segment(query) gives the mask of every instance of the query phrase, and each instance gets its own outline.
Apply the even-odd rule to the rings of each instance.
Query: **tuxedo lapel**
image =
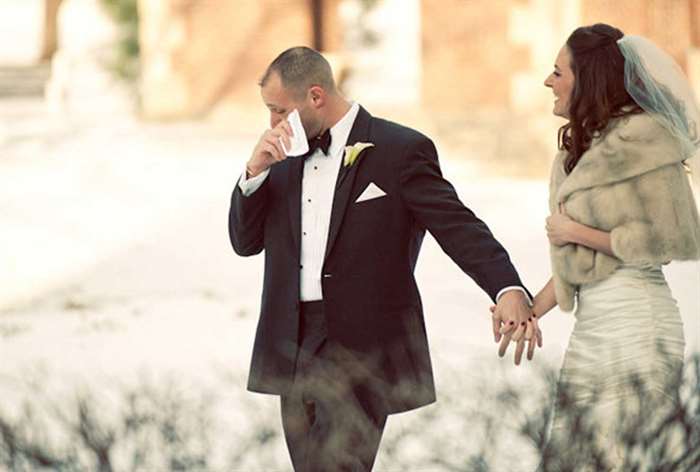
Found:
[[[342,223],[352,191],[354,181],[361,163],[368,156],[363,156],[357,159],[351,166],[347,167],[344,164],[344,155],[341,160],[331,213],[328,242],[326,247],[325,258],[329,255],[340,230]],[[346,145],[350,146],[358,142],[367,142],[369,137],[371,116],[364,108],[360,107],[347,141]],[[373,150],[371,148],[363,151],[363,153],[368,153]]]
[[[300,253],[301,212],[301,203],[302,183],[304,160],[300,158],[296,158],[287,160],[288,164],[288,205],[290,226],[293,240],[298,254]]]

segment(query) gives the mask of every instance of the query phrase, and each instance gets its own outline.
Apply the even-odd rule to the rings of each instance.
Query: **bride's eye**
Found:
[[[553,73],[554,76],[559,77],[561,76],[561,73],[555,70]]]

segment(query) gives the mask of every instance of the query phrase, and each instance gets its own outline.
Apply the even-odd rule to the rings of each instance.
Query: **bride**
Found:
[[[699,112],[689,84],[674,61],[651,42],[641,37],[626,36],[619,30],[603,23],[576,29],[559,52],[553,72],[544,83],[555,93],[554,114],[569,120],[559,131],[559,152],[553,164],[550,185],[550,215],[545,224],[551,247],[552,277],[534,299],[533,313],[539,319],[556,305],[566,312],[575,309],[576,323],[564,358],[550,444],[564,446],[569,454],[577,445],[571,443],[573,430],[582,428],[581,417],[574,421],[566,408],[583,408],[596,428],[592,439],[602,453],[595,457],[578,457],[573,470],[623,470],[629,466],[629,453],[623,448],[623,412],[644,414],[649,418],[674,401],[683,364],[684,336],[680,314],[660,267],[672,260],[691,260],[700,258],[700,224],[684,161],[697,151]],[[646,398],[654,398],[655,411],[648,411],[639,401],[640,386]]]

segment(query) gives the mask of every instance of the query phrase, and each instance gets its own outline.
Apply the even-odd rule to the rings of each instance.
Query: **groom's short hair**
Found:
[[[265,72],[259,83],[261,87],[265,85],[272,73],[278,73],[283,86],[298,95],[305,94],[310,87],[315,85],[320,86],[328,91],[335,91],[335,84],[330,64],[319,52],[309,47],[300,46],[287,49],[274,59]]]

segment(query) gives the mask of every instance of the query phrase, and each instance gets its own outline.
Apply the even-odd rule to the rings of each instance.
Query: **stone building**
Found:
[[[549,105],[549,94],[541,85],[559,48],[574,26],[602,21],[615,24],[628,33],[646,35],[659,43],[683,65],[697,84],[700,79],[697,51],[700,47],[700,0],[403,0],[402,5],[418,4],[420,26],[417,30],[419,80],[415,82],[417,105],[425,109],[457,111],[478,106],[508,108],[524,112],[537,110]],[[139,0],[143,59],[143,109],[146,115],[156,118],[205,114],[218,108],[258,102],[257,79],[267,63],[279,52],[290,45],[305,44],[318,47],[342,63],[342,58],[359,54],[344,42],[343,35],[360,24],[347,26],[342,20],[342,9],[349,0],[199,0]],[[400,21],[401,11],[396,9],[392,20]],[[374,26],[381,37],[384,25]]]
[[[520,110],[535,108],[549,92],[543,90],[541,84],[551,69],[556,53],[572,30],[577,26],[602,22],[613,24],[628,34],[639,34],[651,38],[669,52],[691,73],[698,84],[700,69],[687,67],[695,60],[700,43],[700,0],[496,0],[492,1],[422,0],[422,65],[423,75],[422,98],[427,106],[469,107],[476,105],[508,106]]]
[[[539,112],[550,106],[550,94],[541,84],[549,72],[558,49],[575,26],[602,21],[612,23],[627,33],[647,35],[672,54],[700,90],[700,0],[129,0],[138,2],[141,73],[139,88],[143,116],[153,119],[172,119],[207,116],[242,106],[259,106],[258,78],[268,63],[282,50],[292,45],[305,44],[321,50],[331,59],[349,94],[359,100],[439,112],[457,112],[479,108],[505,109],[521,113]],[[56,49],[61,53],[60,25],[61,11],[100,3],[102,0],[31,0],[28,4],[44,3],[44,13],[37,17],[37,29],[44,28],[37,49],[36,63],[49,60]],[[363,43],[362,37],[376,38],[375,44]],[[71,25],[70,30],[79,35],[80,25]]]
[[[312,2],[304,0],[139,0],[141,54],[142,58],[142,104],[145,114],[152,117],[174,118],[186,115],[200,116],[223,104],[243,104],[258,100],[257,81],[265,67],[279,52],[291,44],[307,44],[331,51],[339,49],[338,40],[341,33],[334,25],[336,16],[334,10],[336,2]],[[314,25],[324,25],[323,34]]]

